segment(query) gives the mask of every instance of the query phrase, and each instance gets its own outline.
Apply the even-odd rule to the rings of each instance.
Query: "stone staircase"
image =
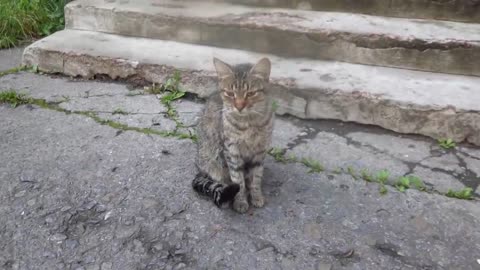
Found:
[[[334,119],[376,125],[402,133],[415,133],[437,138],[448,138],[480,145],[480,0],[355,0],[298,1],[293,0],[184,1],[145,0],[76,0],[66,6],[66,29],[31,45],[24,52],[24,64],[37,65],[40,70],[90,78],[100,74],[123,79],[142,79],[160,83],[177,70],[181,72],[183,86],[188,91],[204,96],[215,90],[215,74],[211,58],[216,57],[230,63],[253,62],[266,55],[272,59],[272,80],[275,96],[280,106],[278,112],[308,119]]]

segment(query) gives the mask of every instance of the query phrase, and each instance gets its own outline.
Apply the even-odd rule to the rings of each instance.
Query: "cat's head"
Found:
[[[224,102],[224,106],[228,110],[233,111],[237,113],[244,114],[251,112],[258,112],[268,102],[266,92],[270,75],[271,65],[269,58],[263,58],[254,65],[240,65],[234,68],[220,60],[214,57],[214,64],[218,77],[220,93]]]

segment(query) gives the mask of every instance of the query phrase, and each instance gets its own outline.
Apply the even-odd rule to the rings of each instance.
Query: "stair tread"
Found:
[[[415,105],[417,109],[434,110],[453,108],[456,112],[467,111],[480,111],[480,77],[453,75],[398,69],[320,60],[282,58],[280,57],[243,51],[144,38],[129,37],[96,32],[75,30],[65,30],[56,33],[32,45],[26,50],[26,54],[31,53],[36,50],[54,51],[69,55],[85,55],[129,61],[135,64],[153,64],[174,67],[178,69],[201,71],[213,76],[214,72],[212,58],[217,57],[233,64],[248,62],[253,62],[266,55],[272,60],[272,82],[294,89],[302,89],[314,95],[315,91],[340,92],[349,93],[381,100],[389,100],[406,106]]]
[[[348,13],[312,11],[272,8],[251,7],[226,3],[193,1],[151,0],[119,1],[91,0],[83,0],[70,3],[66,8],[71,10],[77,8],[110,10],[117,13],[124,12],[133,12],[154,15],[160,18],[175,17],[211,23],[238,25],[248,27],[269,27],[306,33],[327,32],[334,32],[357,35],[376,35],[406,41],[422,40],[431,43],[449,44],[447,43],[480,45],[480,24],[476,24],[455,22],[417,19],[394,18]],[[78,25],[92,23],[87,21]]]

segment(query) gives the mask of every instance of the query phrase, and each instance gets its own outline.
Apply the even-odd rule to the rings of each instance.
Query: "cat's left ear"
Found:
[[[267,58],[263,58],[257,62],[251,69],[250,71],[250,75],[260,78],[266,81],[268,81],[270,76],[271,67],[271,63],[269,59]]]

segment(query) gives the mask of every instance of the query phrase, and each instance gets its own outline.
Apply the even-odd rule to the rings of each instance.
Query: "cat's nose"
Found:
[[[234,104],[236,109],[241,112],[246,106],[246,102],[245,99],[236,99]]]

